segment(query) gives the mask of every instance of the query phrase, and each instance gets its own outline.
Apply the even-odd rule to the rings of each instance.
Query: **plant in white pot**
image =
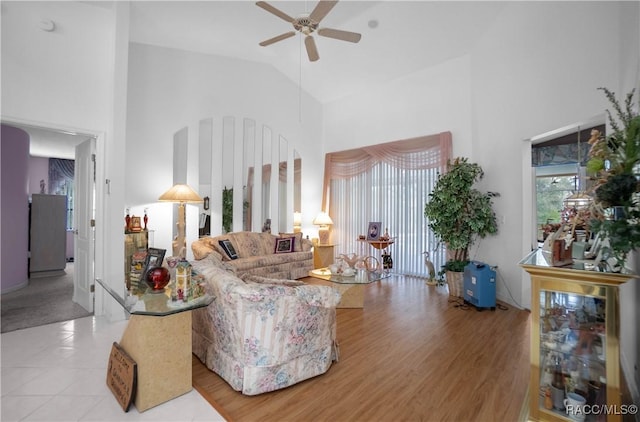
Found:
[[[428,220],[428,225],[440,242],[444,243],[447,249],[447,261],[439,274],[446,274],[450,295],[462,297],[462,275],[464,268],[469,262],[469,249],[476,239],[497,233],[498,228],[495,214],[492,207],[492,199],[499,194],[492,192],[481,192],[472,186],[485,175],[482,169],[477,163],[469,163],[467,158],[459,157],[447,163],[447,172],[439,175],[433,190],[430,194],[423,213]]]

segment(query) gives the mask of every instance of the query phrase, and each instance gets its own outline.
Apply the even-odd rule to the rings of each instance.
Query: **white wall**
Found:
[[[31,121],[55,124],[70,127],[105,130],[108,124],[108,109],[111,92],[108,82],[110,77],[112,56],[109,55],[113,21],[111,10],[80,2],[2,2],[2,117],[15,117]],[[43,19],[52,19],[57,25],[55,32],[44,32],[37,25]],[[87,71],[89,63],[92,72]]]
[[[470,155],[471,151],[471,108],[469,62],[469,57],[461,57],[431,68],[422,70],[379,86],[372,87],[363,94],[335,101],[326,105],[324,109],[325,126],[324,153],[362,146],[439,133],[445,131],[452,131],[454,155]]]
[[[140,216],[145,207],[149,208],[150,228],[155,230],[155,246],[171,250],[171,205],[158,203],[157,198],[172,185],[173,134],[189,125],[189,167],[197,170],[197,131],[199,119],[213,117],[219,120],[224,116],[256,119],[258,132],[264,124],[270,127],[275,139],[281,134],[302,156],[302,202],[303,226],[312,227],[311,222],[320,208],[320,192],[324,161],[317,159],[321,156],[322,120],[320,105],[304,93],[302,99],[302,117],[299,121],[298,87],[269,66],[239,60],[133,43],[130,45],[126,159],[126,187],[125,204]],[[197,208],[188,205],[187,230],[197,237]],[[197,188],[197,172],[188,174],[188,183]]]
[[[603,112],[607,101],[597,87],[603,86],[616,87],[619,66],[618,8],[616,4],[555,2],[525,3],[520,2],[503,9],[502,15],[479,41],[472,60],[474,111],[474,159],[486,169],[485,186],[502,193],[496,202],[497,214],[505,219],[498,236],[484,240],[481,255],[483,259],[499,265],[500,274],[506,282],[498,284],[498,296],[509,298],[506,284],[515,300],[522,303],[522,271],[516,264],[528,250],[522,241],[522,227],[529,227],[531,223],[522,219],[522,205],[523,201],[521,148],[524,139],[592,117]],[[496,160],[495,150],[500,150],[500,160]]]

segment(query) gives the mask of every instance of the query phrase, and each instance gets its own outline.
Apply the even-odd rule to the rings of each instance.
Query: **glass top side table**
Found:
[[[167,288],[162,292],[151,292],[147,290],[142,290],[134,292],[135,293],[124,298],[109,286],[102,279],[96,279],[97,283],[105,289],[129,314],[138,315],[165,316],[173,314],[196,309],[207,306],[213,301],[213,297],[207,294],[187,302],[175,301],[171,301],[171,289]]]
[[[131,316],[119,344],[136,363],[138,381],[135,385],[134,403],[138,411],[142,412],[191,391],[192,387],[192,310],[204,307],[213,302],[213,296],[205,295],[188,302],[175,302],[171,300],[170,289],[157,293],[141,291],[123,298],[102,280],[95,279]]]

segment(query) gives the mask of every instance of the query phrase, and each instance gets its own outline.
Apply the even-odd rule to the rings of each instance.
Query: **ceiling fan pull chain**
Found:
[[[302,104],[302,51],[302,39],[300,36],[299,47],[299,122],[302,122],[302,110],[301,112]]]

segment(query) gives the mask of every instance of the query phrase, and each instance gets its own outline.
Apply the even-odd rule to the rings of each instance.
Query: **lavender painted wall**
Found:
[[[0,141],[1,185],[0,199],[1,203],[0,266],[0,293],[5,293],[26,286],[28,282],[28,197],[27,191],[29,155],[29,136],[25,131],[6,125],[1,125]]]

